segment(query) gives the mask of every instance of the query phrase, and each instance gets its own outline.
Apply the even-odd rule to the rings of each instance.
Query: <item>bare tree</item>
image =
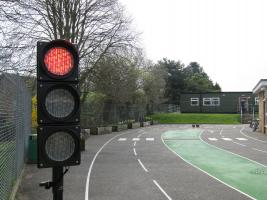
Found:
[[[0,73],[9,71],[13,71],[13,69],[12,65],[9,65],[8,60],[10,60],[12,56],[12,52],[8,51],[3,51],[3,49],[0,49]]]
[[[20,71],[33,72],[35,69],[35,58],[36,42],[40,40],[65,39],[77,44],[80,54],[82,71],[81,82],[85,82],[92,69],[100,59],[111,51],[116,53],[116,49],[131,49],[135,47],[136,35],[130,28],[131,20],[124,15],[124,10],[117,0],[22,0],[0,0],[0,51],[9,50],[12,54],[12,58],[8,61],[12,63],[13,68]]]
[[[106,95],[107,99],[115,103],[124,103],[132,101],[133,95],[137,88],[138,73],[138,69],[135,62],[134,64],[130,59],[119,57],[106,57],[100,60],[95,69],[95,75],[93,79],[92,79],[95,91],[100,92]]]

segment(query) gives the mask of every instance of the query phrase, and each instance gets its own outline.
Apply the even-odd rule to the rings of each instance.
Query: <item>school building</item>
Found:
[[[209,92],[207,93],[187,93],[181,94],[180,105],[180,109],[182,113],[233,113],[248,114],[246,113],[252,114],[258,112],[258,97],[251,92]]]
[[[259,130],[264,133],[266,133],[267,131],[267,109],[266,105],[267,93],[267,79],[261,79],[254,88],[253,90],[253,94],[257,96],[259,100],[258,106],[259,112],[259,116],[258,114],[259,120]]]

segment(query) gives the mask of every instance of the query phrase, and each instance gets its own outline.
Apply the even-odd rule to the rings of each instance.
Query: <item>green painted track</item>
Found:
[[[237,155],[232,154],[229,152],[219,149],[200,140],[201,131],[197,130],[180,130],[178,131],[170,131],[163,133],[162,138],[164,143],[173,151],[189,163],[197,167],[220,180],[225,183],[238,190],[256,199],[261,200],[267,200],[267,167],[258,163]]]

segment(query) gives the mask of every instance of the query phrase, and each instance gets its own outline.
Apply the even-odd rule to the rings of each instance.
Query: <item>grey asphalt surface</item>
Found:
[[[105,146],[96,159],[91,172],[89,186],[89,200],[150,200],[163,200],[167,199],[196,200],[230,200],[249,199],[249,198],[212,178],[188,164],[168,149],[165,146],[161,140],[161,134],[166,131],[191,128],[191,125],[157,125],[144,128],[129,130],[123,132],[97,136],[91,136],[86,142],[86,151],[82,153],[82,165],[71,168],[64,180],[64,200],[85,200],[86,181],[89,167],[97,151],[111,138],[118,136]],[[267,136],[260,133],[251,132],[247,126],[242,132],[248,136],[246,141],[238,141],[233,138],[246,138],[239,131],[245,126],[241,125],[234,126],[204,125],[200,128],[204,130],[202,135],[202,139],[209,143],[259,162],[263,164],[267,164],[265,157],[267,152]],[[46,190],[38,186],[39,182],[50,179],[51,175],[51,169],[37,169],[35,165],[27,165],[22,182],[17,195],[17,200],[33,200],[38,199],[43,200],[52,199],[51,190]],[[219,139],[222,136],[232,138],[234,142],[241,143],[247,147],[245,147],[232,142]],[[208,137],[217,137],[218,141],[210,141]],[[135,143],[132,139],[139,136],[140,140]],[[154,141],[146,141],[146,138],[154,138]],[[254,150],[253,147],[266,152],[266,153]],[[119,138],[126,138],[126,141],[118,141]],[[248,138],[253,137],[264,142],[262,142]],[[124,133],[121,137],[117,135]],[[145,168],[141,166],[140,161]]]
[[[114,136],[120,133],[113,133],[111,134],[95,136],[91,136],[86,142],[86,151],[82,152],[81,161],[81,165],[73,167],[71,167],[69,172],[64,176],[64,200],[85,200],[84,196],[86,180],[89,166],[94,156],[101,146],[107,141]],[[28,163],[25,167],[25,171],[18,191],[16,196],[16,200],[49,200],[53,199],[51,190],[46,190],[43,188],[39,187],[39,183],[47,180],[51,180],[52,173],[52,169],[38,169],[35,163],[30,165]]]
[[[190,126],[180,125],[163,125],[159,126],[154,126],[144,129],[122,136],[123,138],[127,138],[127,141],[118,141],[118,139],[113,140],[102,152],[96,161],[93,168],[90,183],[89,200],[102,200],[106,199],[115,200],[130,199],[128,200],[141,199],[153,199],[157,200],[172,199],[182,199],[186,200],[201,199],[209,200],[231,199],[235,200],[240,199],[250,199],[238,192],[226,186],[186,163],[165,147],[161,140],[161,134],[166,131],[170,130],[185,129],[190,128]],[[167,196],[153,183],[154,179],[169,196]],[[136,147],[132,139],[137,137],[141,133],[140,141],[136,142]],[[145,171],[139,163],[138,159],[142,162],[148,172]],[[145,138],[152,138],[156,138],[154,142],[145,140]],[[135,157],[133,149],[135,147],[137,155]]]
[[[267,166],[267,158],[266,160],[267,152],[267,138],[264,134],[257,132],[252,132],[252,129],[247,126],[249,125],[225,126],[221,126],[211,127],[211,130],[208,125],[202,135],[203,140],[208,143],[237,154],[245,157],[260,163]],[[217,138],[219,141],[211,141],[207,138]],[[230,141],[225,141],[220,138],[228,138],[233,139]],[[248,140],[240,141],[235,138],[244,138]],[[209,132],[213,129],[213,133]]]

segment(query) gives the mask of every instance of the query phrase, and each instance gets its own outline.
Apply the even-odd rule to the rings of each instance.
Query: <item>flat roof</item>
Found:
[[[230,93],[252,93],[252,91],[233,91],[235,92],[231,91],[233,92],[205,92],[201,93],[193,92],[181,92],[181,94],[215,94]],[[266,80],[267,82],[267,79]]]
[[[254,94],[258,94],[260,92],[264,90],[267,90],[267,79],[261,79],[256,85],[253,89],[254,90],[252,90]]]

